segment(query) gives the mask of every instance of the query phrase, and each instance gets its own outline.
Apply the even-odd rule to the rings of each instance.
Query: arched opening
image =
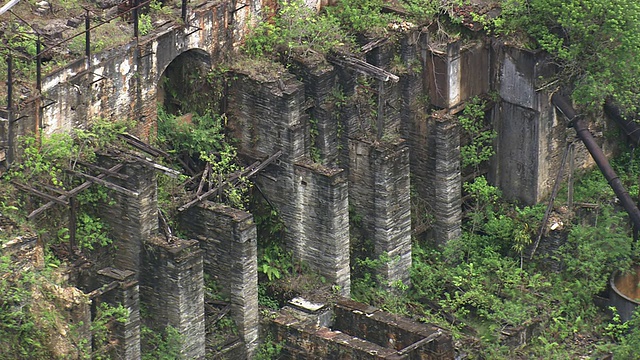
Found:
[[[217,92],[209,76],[212,66],[211,56],[205,51],[198,49],[191,49],[177,56],[166,68],[162,74],[158,83],[157,102],[168,113],[174,115],[184,115],[190,113],[197,113],[203,115],[207,113],[214,113],[219,111],[215,98],[210,95]]]

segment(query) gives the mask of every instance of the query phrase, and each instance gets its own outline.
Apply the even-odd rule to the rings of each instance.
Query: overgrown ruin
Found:
[[[189,9],[186,24],[170,21],[129,43],[78,60],[42,78],[41,93],[0,114],[0,141],[8,159],[19,158],[18,139],[29,133],[42,131],[43,136],[87,127],[96,119],[133,119],[139,146],[131,152],[98,158],[86,183],[110,184],[111,205],[95,210],[109,225],[114,248],[87,261],[80,259],[68,271],[69,280],[81,291],[79,305],[69,310],[71,317],[90,322],[98,303],[124,304],[129,316],[113,328],[117,340],[111,353],[122,359],[140,359],[141,316],[159,331],[169,325],[181,334],[180,358],[205,359],[210,341],[206,313],[215,305],[205,303],[206,277],[215,278],[228,301],[222,310],[230,313],[238,333],[218,354],[219,358],[242,359],[255,357],[262,332],[272,330],[290,358],[330,359],[454,359],[452,336],[443,329],[404,318],[350,300],[352,272],[357,259],[387,259],[376,271],[384,286],[393,291],[411,286],[412,238],[427,239],[441,245],[460,236],[464,201],[463,180],[484,174],[507,198],[530,206],[550,196],[566,144],[575,140],[575,133],[556,110],[539,79],[556,71],[541,52],[524,50],[476,32],[470,40],[437,41],[428,28],[410,27],[394,30],[390,39],[363,38],[360,57],[347,54],[294,53],[287,65],[234,57],[253,19],[259,17],[265,4],[253,1],[243,5],[232,2],[206,3]],[[265,325],[260,324],[256,225],[252,213],[208,200],[209,193],[197,192],[181,207],[173,225],[183,238],[168,234],[159,220],[156,158],[162,156],[146,143],[155,137],[158,103],[178,105],[181,99],[167,92],[167,83],[177,84],[196,67],[205,72],[221,63],[229,64],[225,95],[201,94],[224,102],[227,130],[237,142],[238,155],[249,165],[243,170],[283,220],[286,249],[327,282],[338,299],[311,309],[290,304]],[[466,104],[478,97],[487,99],[484,120],[498,135],[493,141],[496,154],[489,164],[477,169],[462,168],[460,149],[467,139],[457,119]],[[81,190],[49,195],[49,204],[32,216],[65,208]],[[584,146],[575,142],[572,162],[577,169],[594,165]],[[38,249],[31,235],[2,246]],[[606,154],[613,153],[614,139],[597,137]],[[199,95],[185,82],[177,94],[184,97]],[[608,123],[598,120],[599,132],[606,131]],[[85,330],[82,334],[91,344],[91,331]]]

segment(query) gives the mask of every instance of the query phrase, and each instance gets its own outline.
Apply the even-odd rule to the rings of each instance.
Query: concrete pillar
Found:
[[[155,237],[144,243],[145,247],[143,254],[143,267],[140,280],[141,288],[141,300],[149,315],[148,324],[152,329],[161,331],[169,325],[176,329],[180,335],[181,345],[181,359],[204,359],[205,355],[204,289],[203,274],[203,253],[197,240],[185,240],[173,237],[170,244],[164,237]]]
[[[374,242],[370,244],[362,243],[355,244],[356,252],[360,249],[365,250],[357,256],[367,256],[375,260],[386,253],[390,259],[379,271],[388,285],[397,281],[409,284],[409,270],[411,266],[411,215],[409,165],[409,151],[401,140],[396,144],[386,144],[384,147],[353,139],[350,143],[351,159],[349,178],[350,182],[349,195],[353,216],[359,219],[359,229],[362,234],[361,240]]]
[[[400,145],[389,149],[377,149],[372,153],[375,169],[373,173],[375,181],[374,211],[371,215],[374,219],[374,256],[379,257],[386,253],[390,260],[379,269],[380,274],[391,284],[400,281],[406,285],[410,285],[411,251],[411,215],[409,161],[409,150],[407,146]]]
[[[106,285],[116,281],[120,283],[118,287],[101,295],[98,300],[105,302],[113,306],[123,305],[129,312],[128,316],[124,322],[114,322],[113,331],[113,336],[117,341],[117,345],[114,358],[129,360],[139,360],[141,356],[140,347],[140,330],[139,287],[136,275],[133,271],[110,268],[105,268],[98,271],[98,280],[101,285]]]
[[[461,235],[462,208],[461,197],[460,148],[460,128],[456,117],[445,114],[441,117],[435,117],[433,137],[435,146],[432,150],[436,161],[432,162],[434,168],[430,169],[428,181],[432,183],[434,194],[432,205],[435,219],[434,228],[434,235],[437,244],[443,244]]]
[[[114,205],[98,209],[99,215],[109,226],[114,241],[115,255],[113,259],[113,264],[103,264],[103,266],[113,266],[119,269],[135,271],[137,277],[140,266],[140,254],[142,243],[156,233],[158,228],[157,191],[156,175],[154,169],[137,162],[128,162],[120,172],[128,176],[128,179],[124,180],[110,178],[109,181],[138,193],[137,197],[111,191],[110,195],[114,202]],[[112,259],[104,259],[108,262]]]
[[[295,203],[298,213],[299,221],[290,222],[288,229],[294,236],[289,238],[295,241],[289,242],[288,247],[292,249],[296,258],[304,261],[315,271],[340,288],[339,293],[347,297],[350,293],[349,224],[348,203],[348,186],[346,173],[341,169],[323,167],[318,164],[308,163],[295,166],[295,177],[297,181],[295,195]]]
[[[181,219],[181,227],[191,237],[199,240],[201,248],[204,252],[204,272],[221,285],[225,295],[230,298],[231,308],[230,312],[236,324],[240,337],[245,343],[247,358],[251,358],[255,352],[258,344],[258,306],[257,283],[257,242],[256,227],[252,217],[249,213],[220,204],[205,202],[187,210]]]

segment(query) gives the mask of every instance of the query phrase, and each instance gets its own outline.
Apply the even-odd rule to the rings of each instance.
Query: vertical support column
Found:
[[[113,235],[116,252],[113,266],[127,270],[138,271],[140,267],[140,254],[142,243],[150,238],[158,230],[157,189],[156,176],[153,169],[142,164],[133,162],[127,164],[121,172],[129,176],[127,180],[112,179],[112,182],[138,193],[138,197],[134,197],[115,192],[109,193],[116,204],[100,209],[99,214],[109,225]]]
[[[430,170],[430,175],[434,189],[434,196],[433,207],[435,219],[434,231],[436,244],[443,244],[461,235],[461,219],[462,215],[461,204],[460,144],[460,128],[455,117],[448,115],[443,115],[443,117],[435,119],[434,129],[435,147],[434,152],[435,160],[434,164],[435,168]]]
[[[203,253],[197,240],[187,240],[172,238],[172,242],[168,243],[164,238],[156,237],[145,243],[145,251],[143,251],[143,269],[140,275],[141,291],[141,301],[148,311],[149,317],[148,325],[154,329],[162,331],[168,324],[176,329],[180,335],[181,344],[180,359],[204,359],[205,355],[204,289],[203,272]]]
[[[221,285],[225,294],[229,296],[231,305],[230,313],[235,321],[240,337],[245,342],[246,358],[251,359],[256,350],[258,343],[258,306],[257,283],[257,242],[256,227],[251,214],[219,204],[207,202],[191,208],[181,217],[181,227],[193,238],[200,239],[200,246],[204,251],[204,272]]]
[[[374,184],[374,208],[371,214],[374,222],[374,256],[379,257],[386,253],[390,260],[383,265],[378,271],[387,282],[385,285],[389,286],[399,281],[406,285],[410,285],[411,249],[411,216],[409,162],[409,149],[401,143],[390,148],[377,148],[372,153]]]
[[[127,360],[137,360],[141,358],[140,345],[140,325],[139,292],[138,282],[136,279],[136,274],[132,271],[109,268],[105,268],[98,271],[100,285],[106,285],[110,283],[114,280],[120,282],[120,286],[106,293],[99,297],[100,300],[114,306],[121,305],[127,309],[129,313],[127,319],[123,322],[115,322],[113,332],[118,344],[116,350],[115,358]]]
[[[298,181],[296,187],[299,220],[297,224],[293,224],[293,231],[300,234],[295,243],[290,245],[296,258],[302,260],[332,283],[339,287],[339,293],[344,296],[350,296],[350,276],[348,198],[348,185],[345,172],[341,169],[323,167],[318,164],[299,164],[295,169],[295,177]]]

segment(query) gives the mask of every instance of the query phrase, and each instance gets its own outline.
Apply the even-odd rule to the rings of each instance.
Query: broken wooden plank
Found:
[[[103,173],[107,174],[112,177],[118,178],[124,180],[128,179],[129,177],[128,175],[119,173],[118,172],[110,171],[110,170],[93,164],[87,163],[83,161],[78,160],[77,163],[90,169],[93,170]]]
[[[68,192],[65,190],[57,187],[44,184],[39,182],[36,182],[33,184],[39,187],[40,187],[58,194],[59,195],[68,195]]]
[[[388,42],[390,38],[386,37],[382,37],[384,38],[379,38],[372,41],[366,44],[361,47],[361,52],[366,53]]]
[[[383,69],[368,63],[363,60],[350,55],[334,53],[327,55],[327,60],[341,66],[349,68],[363,74],[385,82],[388,81],[397,82],[399,81],[399,77]]]
[[[196,195],[196,197],[190,201],[179,208],[178,207],[178,211],[181,212],[189,208],[217,192],[220,189],[229,184],[231,184],[241,177],[245,173],[249,173],[254,168],[258,166],[260,162],[256,162],[243,170],[239,172],[236,172],[228,176],[228,177],[225,181],[201,195]]]
[[[206,165],[202,175],[201,180],[199,184],[198,188],[196,192],[196,196],[201,194],[202,190],[203,190],[204,184],[207,179],[208,175],[211,170],[211,164],[208,162]]]
[[[155,162],[151,159],[147,158],[137,155],[129,153],[128,155],[129,155],[155,169],[164,173],[169,176],[174,178],[178,178],[182,173],[176,170],[167,167],[162,165]]]
[[[138,193],[125,188],[107,181],[100,178],[96,177],[73,170],[65,170],[68,172],[75,175],[83,177],[89,180],[89,181],[97,183],[107,188],[120,193],[137,198],[139,195]]]
[[[438,337],[443,334],[442,330],[438,329],[436,332],[410,345],[398,351],[398,355],[402,356],[403,355],[407,354],[416,349],[435,340]]]
[[[19,183],[15,181],[12,180],[11,183],[20,189],[29,192],[46,200],[47,200],[63,205],[69,205],[69,203],[63,199],[59,199],[59,198],[30,187]]]
[[[170,158],[169,154],[160,149],[153,147],[134,136],[129,134],[118,134],[118,138],[119,137],[129,144],[137,149],[147,153],[155,157],[162,156],[166,158]]]

